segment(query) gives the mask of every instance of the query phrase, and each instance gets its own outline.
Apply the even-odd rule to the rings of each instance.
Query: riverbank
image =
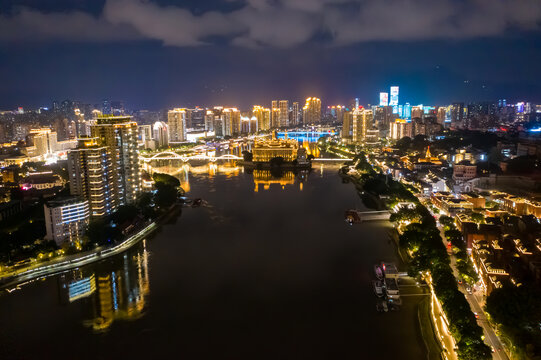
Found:
[[[169,220],[179,212],[182,205],[178,203],[171,206],[167,212],[157,219],[148,223],[141,229],[128,237],[118,244],[107,247],[98,247],[92,250],[71,255],[63,256],[49,261],[31,265],[20,269],[15,270],[7,274],[0,276],[0,289],[5,289],[9,292],[11,288],[36,279],[49,276],[78,267],[96,262],[118,254],[127,250],[147,236],[151,234],[158,229],[160,225]]]
[[[444,356],[444,352],[442,344],[439,338],[433,318],[432,302],[427,299],[417,305],[417,327],[423,339],[427,358],[431,360],[434,359],[440,359]],[[382,199],[376,194],[364,190],[364,185],[368,177],[356,176],[350,173],[347,173],[342,170],[338,172],[342,179],[346,179],[354,185],[363,202],[367,207],[372,208],[377,207],[378,210],[385,209],[389,208]],[[388,230],[388,236],[396,246],[396,251],[402,262],[407,267],[411,259],[406,249],[400,246],[399,231],[394,227]],[[456,359],[456,356],[451,356],[452,359]]]

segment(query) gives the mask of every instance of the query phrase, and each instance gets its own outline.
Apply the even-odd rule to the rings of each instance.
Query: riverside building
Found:
[[[133,121],[131,116],[119,116],[103,115],[97,117],[97,123],[91,127],[91,131],[92,137],[96,138],[98,145],[106,147],[112,159],[113,186],[118,205],[133,204],[136,200],[137,196],[141,189],[141,177],[139,167],[137,135],[137,123]]]
[[[108,148],[97,144],[97,139],[93,138],[81,138],[77,149],[71,150],[68,154],[68,169],[70,180],[70,194],[82,197],[88,200],[90,211],[90,216],[94,218],[100,218],[109,215],[116,210],[117,204],[117,197],[115,191],[113,172],[113,162],[112,155]]]
[[[54,241],[59,246],[65,243],[74,243],[81,239],[89,223],[89,206],[88,201],[83,199],[74,197],[59,200],[49,201],[44,204],[44,210],[46,226],[46,239]]]

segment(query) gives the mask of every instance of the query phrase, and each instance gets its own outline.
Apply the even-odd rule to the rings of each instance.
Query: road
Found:
[[[6,275],[2,276],[3,283],[0,287],[9,289],[23,283],[39,278],[48,276],[74,268],[89,264],[109,257],[125,251],[146,236],[155,230],[157,225],[153,222],[121,243],[111,248],[96,248],[93,252],[62,257],[51,261],[44,264],[34,265],[13,271]]]
[[[482,327],[485,337],[485,342],[494,349],[493,355],[493,359],[500,360],[510,360],[501,341],[495,332],[493,328],[487,319],[486,315],[483,308],[484,301],[483,296],[480,291],[476,291],[472,294],[468,294],[463,284],[459,284],[458,287],[460,291],[464,294],[473,312],[478,313],[478,324]],[[455,278],[459,279],[459,274],[456,265],[456,258],[454,254],[450,255],[451,265]],[[441,235],[445,245],[447,248],[447,240],[444,235],[443,229],[440,228]]]

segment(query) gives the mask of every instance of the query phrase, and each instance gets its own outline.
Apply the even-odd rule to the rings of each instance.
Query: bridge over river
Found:
[[[241,160],[244,158],[242,157],[231,154],[226,154],[218,156],[202,154],[185,155],[181,155],[171,151],[162,151],[164,152],[157,153],[151,156],[147,156],[141,155],[140,158],[145,162],[149,162],[153,160],[180,160],[184,162],[188,162],[192,160],[195,160],[215,162],[219,160]],[[343,162],[350,161],[353,159],[333,158],[314,158],[312,162]]]

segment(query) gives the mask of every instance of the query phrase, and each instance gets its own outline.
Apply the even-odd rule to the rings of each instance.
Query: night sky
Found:
[[[72,99],[96,104],[104,99],[123,100],[132,109],[157,109],[174,106],[213,105],[239,106],[246,110],[253,104],[269,105],[272,99],[300,100],[310,96],[320,96],[325,104],[346,103],[355,96],[364,104],[377,103],[379,93],[392,85],[400,85],[400,103],[444,105],[456,101],[495,100],[505,97],[510,102],[522,100],[541,104],[541,0],[196,0],[180,1],[152,0],[2,0],[0,4],[0,111],[20,107],[49,106],[52,100]]]

